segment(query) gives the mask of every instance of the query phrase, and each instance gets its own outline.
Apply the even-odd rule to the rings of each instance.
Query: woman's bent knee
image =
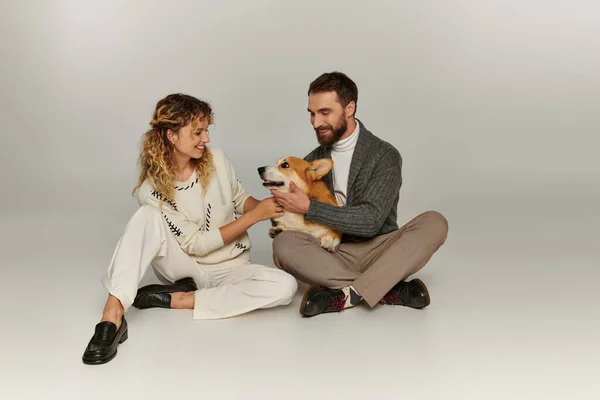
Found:
[[[127,225],[129,227],[134,227],[132,226],[140,227],[157,226],[158,228],[157,222],[164,223],[164,219],[161,215],[160,210],[155,207],[148,205],[143,205],[138,208],[132,216],[129,221]]]
[[[138,208],[132,217],[132,219],[136,219],[151,220],[157,218],[155,217],[160,217],[160,211],[155,207],[148,205],[143,205]]]
[[[278,281],[279,291],[278,289],[279,296],[285,304],[289,304],[292,300],[296,293],[298,288],[298,284],[296,279],[291,275],[283,271],[277,270],[278,274]]]

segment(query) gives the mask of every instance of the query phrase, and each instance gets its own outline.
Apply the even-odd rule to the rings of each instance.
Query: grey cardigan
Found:
[[[387,142],[375,136],[357,119],[359,126],[359,137],[352,158],[348,180],[346,205],[337,207],[312,200],[305,219],[333,227],[343,233],[342,241],[362,241],[375,236],[385,234],[397,229],[397,206],[399,199],[399,193],[402,183],[402,159],[397,149]],[[309,161],[322,158],[331,158],[331,149],[321,146],[315,149],[303,159]],[[332,170],[323,179],[333,193],[333,187]]]

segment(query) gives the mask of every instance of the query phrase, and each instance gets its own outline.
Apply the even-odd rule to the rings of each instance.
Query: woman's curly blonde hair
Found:
[[[167,139],[167,133],[169,129],[175,132],[190,123],[194,125],[207,117],[209,126],[215,121],[211,106],[206,102],[185,94],[171,94],[157,102],[150,124],[151,128],[142,136],[141,152],[138,161],[141,167],[138,183],[133,191],[134,195],[146,178],[150,178],[155,189],[162,194],[161,202],[166,199],[174,200],[175,155],[174,145]],[[213,158],[210,150],[207,146],[201,158],[190,160],[195,164],[197,177],[205,189],[208,184],[214,170]]]

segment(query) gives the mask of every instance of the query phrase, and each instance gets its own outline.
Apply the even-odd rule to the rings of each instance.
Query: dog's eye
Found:
[[[289,168],[289,164],[286,162],[285,162],[281,164],[281,167],[284,168]]]

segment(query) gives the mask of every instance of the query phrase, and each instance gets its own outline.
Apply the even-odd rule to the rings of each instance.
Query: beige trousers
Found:
[[[185,252],[181,248],[157,209],[150,206],[142,206],[134,213],[116,247],[110,264],[102,282],[108,292],[119,299],[126,310],[131,307],[137,292],[139,283],[151,264],[158,278],[166,284],[187,277],[192,277],[198,286],[195,296],[193,315],[194,319],[215,319],[231,317],[258,309],[290,304],[297,290],[297,281],[289,274],[275,268],[252,264],[249,260],[249,251],[245,252],[233,260],[214,265],[201,265]]]
[[[276,236],[273,243],[274,262],[277,267],[292,274],[299,280],[310,285],[337,289],[350,285],[359,293],[370,307],[374,307],[394,285],[420,270],[446,240],[448,229],[447,220],[439,212],[429,211],[418,216],[397,230],[359,243],[343,242],[335,253],[331,253],[321,248],[318,241],[306,234],[292,231],[283,232]]]

